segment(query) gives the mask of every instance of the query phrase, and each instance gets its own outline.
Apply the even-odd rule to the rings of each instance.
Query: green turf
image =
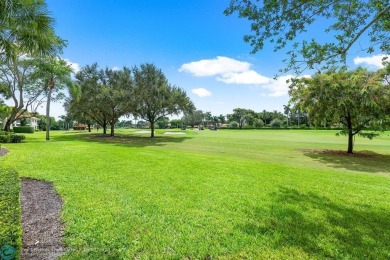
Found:
[[[13,249],[15,249],[16,257],[18,257],[21,241],[21,230],[20,207],[19,201],[20,183],[19,178],[17,174],[14,170],[7,170],[0,167],[0,251],[0,259],[2,259],[3,254],[9,254],[13,253]]]
[[[69,249],[64,259],[141,258],[163,259],[204,258],[275,258],[280,259],[335,258],[387,259],[390,255],[390,139],[388,132],[375,140],[356,139],[356,151],[366,156],[343,156],[319,152],[324,149],[346,150],[346,137],[336,137],[334,131],[286,130],[252,130],[184,131],[186,135],[164,135],[158,130],[156,139],[150,139],[147,134],[119,130],[116,138],[105,137],[77,132],[54,132],[51,142],[45,142],[43,132],[26,136],[26,144],[6,144],[11,152],[0,161],[4,168],[15,168],[21,176],[51,180],[64,200],[63,219],[66,225],[65,241]]]

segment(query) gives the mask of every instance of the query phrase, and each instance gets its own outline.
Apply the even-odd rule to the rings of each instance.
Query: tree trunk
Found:
[[[11,128],[10,130],[11,125],[11,121],[9,117],[6,121],[4,128],[4,131],[9,132],[10,132]]]
[[[107,133],[106,129],[107,131],[107,123],[104,123],[103,126],[103,134],[106,134]]]
[[[14,107],[11,112],[11,113],[7,119],[5,123],[4,130],[4,131],[9,132],[11,131],[11,127],[12,123],[16,121],[17,111],[18,111],[22,110],[18,107],[16,108]]]
[[[352,154],[353,154],[353,136],[352,129],[349,129],[348,132],[348,149],[347,153]]]
[[[300,128],[300,114],[298,114],[298,128]]]
[[[114,125],[111,121],[111,131],[110,136],[112,136],[113,138],[114,134]]]
[[[87,124],[88,128],[88,132],[91,132],[91,124],[89,123]]]
[[[47,98],[46,115],[46,140],[49,141],[50,139],[50,108],[51,96],[53,84],[52,81],[50,84],[48,93]]]
[[[155,137],[154,136],[154,123],[150,122],[151,124],[151,138]]]

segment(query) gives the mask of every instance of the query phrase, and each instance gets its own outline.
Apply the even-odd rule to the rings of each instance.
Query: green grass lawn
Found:
[[[2,259],[3,254],[11,254],[8,247],[11,247],[11,250],[15,249],[16,257],[18,257],[21,243],[21,223],[19,198],[20,186],[19,178],[17,173],[13,170],[8,169],[0,168],[0,251],[0,259]]]
[[[337,258],[388,259],[390,254],[390,137],[388,132],[371,141],[357,137],[355,149],[360,156],[344,156],[320,151],[326,149],[347,151],[346,137],[336,137],[334,131],[290,130],[252,130],[184,131],[186,135],[164,135],[162,131],[157,130],[157,137],[153,139],[132,130],[117,130],[118,137],[113,138],[78,132],[53,132],[51,142],[44,141],[44,133],[27,134],[25,143],[4,145],[11,151],[7,156],[0,158],[1,168],[6,169],[16,169],[20,176],[42,179],[52,181],[64,200],[63,217],[66,227],[65,243],[69,247],[64,259],[117,259],[121,258],[186,259],[219,258],[223,259],[252,258],[296,259],[315,258]]]

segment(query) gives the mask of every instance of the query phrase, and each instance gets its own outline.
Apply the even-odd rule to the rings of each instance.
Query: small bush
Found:
[[[234,122],[231,122],[229,126],[233,128],[238,128],[239,125],[238,122],[232,121]]]
[[[10,141],[10,135],[0,135],[0,143],[9,143]]]
[[[25,139],[25,136],[23,135],[18,135],[14,134],[10,136],[10,141],[13,143],[21,143],[21,141]]]
[[[277,119],[273,119],[270,124],[271,127],[274,128],[281,128],[283,122],[281,120]]]
[[[254,125],[256,128],[260,128],[264,127],[264,123],[263,120],[259,119],[257,119],[254,121]]]
[[[32,127],[26,126],[22,126],[20,127],[13,127],[14,134],[15,133],[34,133],[35,131],[36,130]]]

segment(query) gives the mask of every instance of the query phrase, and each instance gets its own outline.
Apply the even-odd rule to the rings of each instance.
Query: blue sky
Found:
[[[55,26],[56,34],[69,42],[61,57],[72,63],[75,69],[97,62],[101,68],[111,68],[132,67],[146,62],[153,63],[164,72],[169,82],[184,89],[199,110],[210,111],[215,115],[231,113],[233,109],[239,107],[252,109],[256,111],[269,110],[283,110],[283,105],[288,103],[287,87],[284,81],[292,75],[283,76],[276,80],[271,79],[283,65],[282,60],[286,57],[283,51],[274,53],[271,44],[258,54],[250,54],[251,47],[243,41],[243,36],[249,32],[249,23],[234,16],[226,17],[223,13],[230,0],[69,0],[47,0],[48,8],[56,22]],[[53,104],[52,115],[56,117],[65,113],[61,104]],[[359,55],[364,58],[359,64],[370,63],[366,53],[359,53],[350,58],[352,62]],[[371,65],[377,64],[378,57],[372,57]],[[327,37],[319,32],[313,29],[317,37]]]

